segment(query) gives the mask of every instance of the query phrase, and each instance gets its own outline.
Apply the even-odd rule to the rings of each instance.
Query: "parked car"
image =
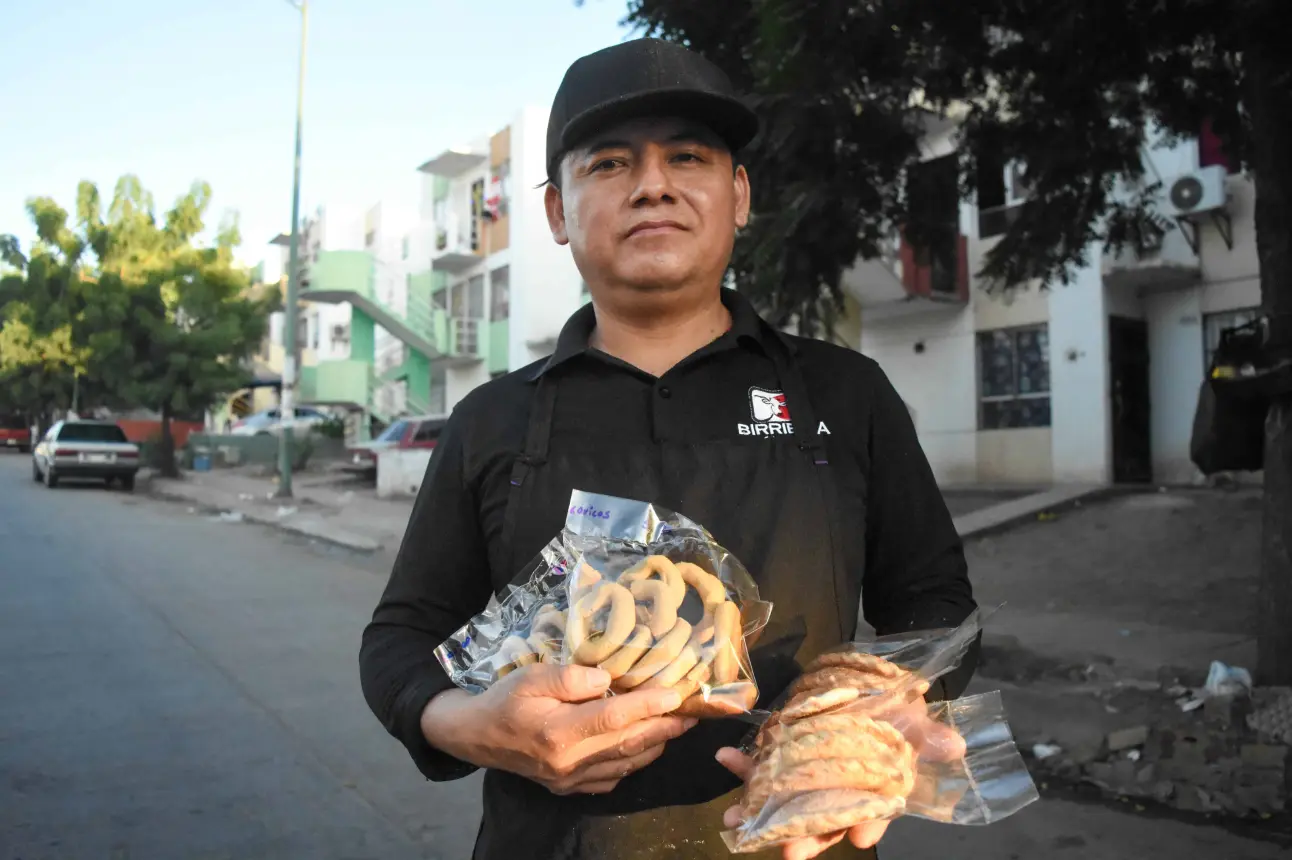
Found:
[[[124,431],[114,423],[98,421],[66,420],[53,425],[32,451],[32,473],[34,481],[43,481],[52,490],[62,478],[102,480],[111,485],[114,481],[127,491],[132,491],[140,464],[140,447],[128,441]]]
[[[0,448],[15,449],[22,452],[31,451],[31,440],[30,427],[24,416],[13,414],[0,414]]]
[[[395,420],[377,437],[369,442],[351,445],[346,449],[349,456],[344,468],[348,471],[375,479],[378,454],[384,450],[421,448],[433,449],[447,420],[445,416],[414,416]]]
[[[275,407],[248,416],[234,423],[230,430],[230,435],[247,436],[277,434],[283,427],[280,410]],[[329,420],[329,416],[323,411],[307,406],[299,406],[294,409],[294,418],[291,424],[293,432],[306,432],[316,426]]]

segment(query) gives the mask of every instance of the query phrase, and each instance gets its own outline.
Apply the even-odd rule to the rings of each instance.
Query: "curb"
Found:
[[[235,507],[225,507],[200,501],[178,492],[158,487],[150,475],[139,489],[148,497],[164,501],[182,503],[208,514],[237,513],[247,522],[270,527],[274,529],[353,552],[369,555],[379,552],[382,548],[380,544],[370,539],[335,529],[324,529],[305,524],[296,523]]]
[[[1039,514],[1046,513],[1060,513],[1083,505],[1102,502],[1114,496],[1132,494],[1139,491],[1133,488],[1106,485],[1091,487],[1048,503],[1038,500],[1038,496],[1050,495],[1049,492],[1037,493],[977,510],[956,518],[956,528],[961,540],[975,539],[1000,533],[1029,522],[1036,522]],[[1017,511],[1004,514],[976,526],[971,520],[985,516],[995,509],[1016,507]]]

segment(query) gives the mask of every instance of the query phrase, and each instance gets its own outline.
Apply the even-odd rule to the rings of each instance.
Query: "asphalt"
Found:
[[[358,687],[358,638],[383,584],[385,561],[379,556],[359,557],[252,523],[233,524],[180,506],[90,486],[64,486],[52,491],[31,482],[27,457],[0,455],[0,860],[394,860],[468,857],[478,823],[478,779],[433,785],[422,779],[368,711]],[[1128,858],[1191,856],[1260,860],[1286,857],[1286,847],[1243,838],[1217,828],[1049,798],[990,828],[955,828],[912,820],[898,821],[885,843],[884,860],[892,858]]]

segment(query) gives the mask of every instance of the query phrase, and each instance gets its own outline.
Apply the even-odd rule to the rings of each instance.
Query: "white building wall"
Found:
[[[517,369],[549,354],[565,321],[581,304],[581,278],[568,248],[553,242],[547,220],[543,188],[537,187],[547,179],[545,160],[547,109],[528,106],[511,126],[511,161],[513,198],[511,202],[511,292],[509,338],[509,367]]]
[[[1104,483],[1111,479],[1111,432],[1109,418],[1109,378],[1107,316],[1103,279],[1097,265],[1089,265],[1078,271],[1073,284],[1052,289],[1049,294],[1050,319],[1049,324],[1051,394],[1053,480],[1058,483]],[[1101,248],[1091,248],[1089,260],[1100,260]]]
[[[939,313],[892,320],[876,325],[862,323],[860,348],[862,353],[875,359],[890,380],[910,411],[921,445],[940,484],[969,484],[977,481],[976,425],[976,389],[972,315],[961,311],[944,311]]]

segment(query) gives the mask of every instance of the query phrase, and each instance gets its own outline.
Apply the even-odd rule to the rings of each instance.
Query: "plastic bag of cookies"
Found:
[[[759,697],[746,646],[767,622],[772,606],[761,599],[749,572],[699,524],[683,516],[644,502],[576,491],[571,496],[565,528],[504,599],[491,602],[489,608],[438,648],[437,656],[457,685],[477,693],[513,670],[541,661],[604,667],[612,676],[611,694],[639,688],[674,687],[684,695],[678,714],[703,718],[746,714]]]
[[[1003,819],[1039,798],[1035,786],[1013,740],[998,692],[945,702],[926,703],[924,697],[934,682],[958,665],[981,629],[977,611],[960,628],[848,644],[816,657],[785,693],[746,747],[756,763],[741,801],[743,822],[721,835],[732,852],[753,853],[798,838],[835,833],[866,822],[911,815],[953,824],[984,824]]]

